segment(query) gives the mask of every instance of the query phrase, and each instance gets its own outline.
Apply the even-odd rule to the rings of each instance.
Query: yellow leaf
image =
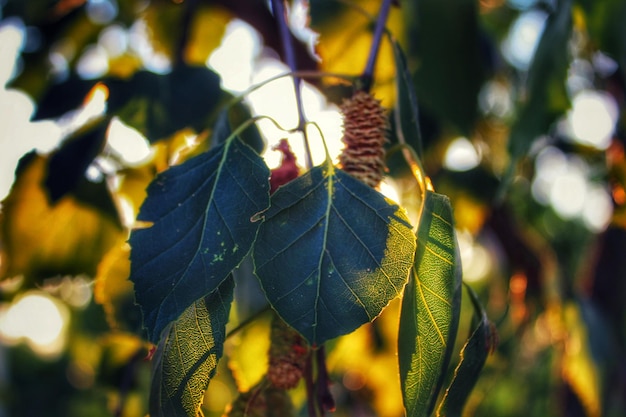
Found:
[[[134,301],[134,294],[132,282],[128,279],[130,272],[130,246],[124,241],[120,241],[105,256],[99,266],[94,289],[94,301],[103,306],[108,324],[114,330],[121,330],[140,331],[142,319],[140,310]]]
[[[227,346],[228,362],[228,366],[232,372],[240,392],[245,392],[251,389],[267,373],[268,367],[268,353],[270,345],[270,321],[265,317],[257,320],[230,338]]]
[[[399,299],[395,299],[382,313],[376,320],[374,325],[368,324],[347,335],[341,337],[329,353],[327,362],[330,371],[334,374],[341,374],[344,387],[350,391],[358,391],[363,389],[372,395],[372,404],[378,416],[383,417],[394,417],[404,414],[396,354],[399,306]],[[373,338],[373,328],[375,324],[384,342],[381,344],[388,349],[379,350],[375,346],[375,342]]]
[[[227,23],[231,20],[231,15],[224,8],[212,6],[214,7],[200,7],[195,10],[191,24],[189,38],[185,46],[184,57],[187,64],[203,65],[211,52],[219,46]],[[143,13],[143,18],[148,28],[151,44],[156,51],[173,58],[177,53],[178,43],[183,31],[185,8],[189,6],[184,2],[152,2]]]
[[[173,57],[176,42],[180,38],[182,26],[181,24],[182,18],[186,5],[180,3],[170,2],[151,2],[147,8],[143,11],[142,16],[143,21],[146,25],[150,42],[155,52],[163,54],[169,57]]]
[[[363,12],[376,17],[381,3],[377,1],[369,0],[358,2],[363,11],[354,9],[340,15],[335,19],[330,19],[321,26],[316,28],[320,34],[317,52],[322,59],[321,64],[321,71],[356,75],[362,73],[365,68],[372,43],[374,22],[367,16]],[[395,69],[393,50],[387,38],[383,38],[374,70],[374,84],[371,92],[378,99],[382,101],[382,105],[387,108],[393,107],[395,94]],[[402,15],[399,9],[394,7],[390,11],[387,22],[387,28],[396,36],[402,33],[403,27]]]
[[[564,353],[561,366],[563,378],[579,398],[589,417],[598,417],[602,414],[601,405],[601,384],[599,372],[591,355],[587,330],[579,309],[574,303],[565,306],[563,311],[565,323],[567,329]]]
[[[156,174],[157,168],[156,164],[151,164],[134,168],[130,168],[120,171],[121,180],[119,188],[117,191],[118,198],[123,199],[132,207],[133,218],[136,218],[140,207],[147,195],[146,190],[147,187],[154,178]]]
[[[185,59],[188,64],[193,65],[204,65],[212,51],[220,45],[226,26],[232,17],[230,13],[219,7],[204,7],[197,10],[192,24],[190,38],[185,51]]]
[[[136,71],[140,69],[142,64],[140,58],[134,55],[128,54],[124,54],[109,60],[109,75],[115,77],[124,79],[128,79],[134,75]]]
[[[2,242],[2,259],[0,277],[11,277],[23,274],[27,280],[41,279],[57,275],[76,275],[80,274],[95,275],[97,266],[103,256],[121,236],[123,232],[110,217],[104,215],[96,209],[85,205],[69,194],[60,199],[54,206],[50,205],[46,194],[42,186],[47,167],[47,158],[33,154],[22,158],[20,171],[9,195],[2,203],[2,212],[0,216],[0,234]]]

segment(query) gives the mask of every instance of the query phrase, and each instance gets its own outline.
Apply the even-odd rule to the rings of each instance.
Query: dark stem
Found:
[[[309,417],[317,417],[317,397],[315,389],[314,374],[314,365],[313,363],[314,353],[312,350],[307,358],[304,375],[306,391],[307,395],[307,409]]]
[[[369,91],[371,87],[373,79],[374,69],[382,38],[384,33],[389,11],[394,0],[383,0],[377,19],[372,43],[366,66],[360,78],[362,84],[360,89],[363,91]]]
[[[292,36],[287,24],[287,18],[283,0],[271,0],[272,8],[282,42],[283,49],[286,63],[292,72],[296,72],[298,68]],[[294,75],[293,80],[297,106],[298,118],[298,125],[296,130],[301,132],[303,136],[306,154],[305,157],[305,162],[307,169],[311,169],[313,165],[312,158],[308,136],[306,130],[306,119],[303,106],[301,90],[301,78]]]
[[[323,414],[326,410],[331,412],[335,410],[335,402],[329,388],[331,383],[326,364],[325,347],[321,346],[316,352],[317,358],[316,362],[317,366],[317,399]]]

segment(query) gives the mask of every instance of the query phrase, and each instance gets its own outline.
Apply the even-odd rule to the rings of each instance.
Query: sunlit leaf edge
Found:
[[[258,154],[236,137],[227,140],[224,144],[159,174],[148,188],[148,195],[140,211],[138,220],[154,222],[152,226],[132,231],[129,241],[131,245],[131,279],[134,283],[136,298],[142,309],[145,326],[151,341],[158,342],[162,330],[192,303],[215,290],[242,261],[254,242],[259,224],[251,219],[256,213],[261,212],[269,206],[269,170]],[[184,239],[191,240],[186,251],[167,254],[170,250],[180,244]],[[184,181],[186,174],[199,177],[193,181]],[[193,171],[200,171],[201,176]],[[187,218],[188,224],[182,223]]]
[[[256,274],[271,305],[281,318],[304,336],[311,345],[318,345],[328,340],[350,332],[377,317],[390,301],[400,295],[406,283],[415,252],[415,237],[404,211],[381,194],[327,162],[280,188],[272,196],[272,203],[259,230],[253,253]],[[358,270],[353,268],[354,262],[348,262],[350,257],[340,253],[338,248],[345,244],[337,231],[329,232],[329,223],[341,225],[355,237],[360,247],[371,255],[371,251],[351,227],[349,222],[362,219],[362,215],[340,215],[335,206],[344,202],[352,211],[357,207],[369,211],[380,221],[378,225],[369,223],[363,226],[374,238],[382,236],[385,242],[376,242],[381,261]],[[314,242],[315,236],[305,236],[321,226],[323,230],[319,246]],[[301,258],[289,257],[288,261],[275,261],[288,249]],[[355,279],[364,287],[355,291],[349,279]],[[350,264],[351,271],[343,274],[337,266]],[[327,282],[343,282],[341,288],[326,286]],[[306,295],[306,288],[316,282],[317,289]],[[353,303],[339,303],[343,290],[345,296],[342,300],[354,299]],[[285,284],[297,282],[296,287],[285,290]],[[376,278],[387,273],[387,284]],[[338,296],[338,300],[328,303],[326,298]],[[391,250],[388,243],[394,240],[398,241]],[[317,191],[322,194],[321,198],[313,194]],[[307,274],[300,280],[293,278]],[[386,270],[396,268],[392,274]],[[385,231],[378,230],[383,224]],[[338,187],[344,191],[337,194]]]
[[[400,319],[400,327],[398,343],[398,355],[402,393],[405,409],[408,417],[429,416],[435,408],[437,398],[443,384],[447,368],[453,351],[459,320],[461,297],[461,272],[460,257],[453,224],[452,210],[448,197],[428,191],[425,197],[425,203],[418,230],[418,243],[414,266],[403,296]],[[432,313],[438,313],[433,309],[420,310],[419,305],[427,305],[425,293],[428,293],[443,304],[446,310],[440,320]],[[429,264],[438,259],[446,270],[443,274],[434,266]],[[430,284],[439,285],[438,291],[426,285],[430,278]],[[438,321],[443,321],[447,328],[441,327]],[[444,250],[445,258],[436,250]],[[441,292],[445,293],[449,298],[442,298]]]
[[[234,281],[231,277],[226,280],[212,293],[197,301],[184,311],[180,318],[168,326],[154,356],[154,369],[150,395],[150,416],[155,417],[196,417],[206,390],[216,371],[218,363],[223,354],[223,347],[226,336],[226,327],[233,298]]]

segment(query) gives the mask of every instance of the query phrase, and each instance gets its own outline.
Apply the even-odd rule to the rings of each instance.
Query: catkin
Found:
[[[344,100],[340,108],[344,119],[343,127],[344,131],[342,141],[345,145],[343,150],[339,157],[340,168],[351,175],[373,188],[377,187],[385,174],[384,153],[384,146],[387,141],[388,121],[385,110],[377,99],[367,92],[357,91],[351,98]]]
[[[271,344],[269,354],[269,367],[267,377],[274,387],[282,389],[291,389],[296,386],[303,375],[307,358],[309,354],[309,348],[302,336],[290,327],[279,317],[275,316],[272,322],[271,329]]]

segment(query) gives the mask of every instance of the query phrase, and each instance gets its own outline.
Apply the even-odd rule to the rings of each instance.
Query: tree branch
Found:
[[[294,51],[294,46],[291,34],[287,24],[287,18],[284,5],[283,0],[271,0],[272,8],[282,42],[283,49],[286,63],[292,72],[296,72],[298,68]],[[305,164],[308,169],[312,168],[313,164],[311,151],[306,129],[306,119],[302,102],[301,85],[301,78],[294,75],[293,79],[295,95],[296,99],[298,116],[298,125],[296,129],[302,133],[306,152],[305,157]]]
[[[383,0],[378,16],[375,29],[372,43],[366,66],[360,78],[362,84],[360,89],[364,91],[369,91],[371,87],[373,79],[374,69],[380,46],[383,34],[384,34],[386,24],[388,16],[393,0]]]

